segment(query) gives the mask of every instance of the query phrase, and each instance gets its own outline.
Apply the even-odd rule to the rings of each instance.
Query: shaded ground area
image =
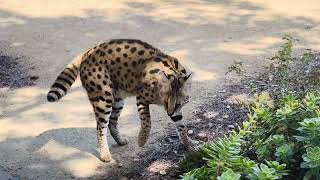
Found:
[[[31,67],[27,67],[22,64],[21,65],[22,59],[25,57],[16,57],[4,55],[1,51],[0,53],[0,88],[8,87],[13,88],[20,88],[26,86],[31,86],[35,84],[34,81],[38,79],[38,77],[36,76],[32,76],[27,73]]]
[[[66,1],[62,0],[50,1],[8,1],[0,0],[0,47],[5,57],[17,57],[23,64],[22,69],[27,66],[28,72],[17,78],[24,81],[34,77],[39,77],[32,86],[19,86],[19,88],[11,88],[19,85],[6,84],[1,90],[0,103],[1,111],[0,127],[5,127],[0,130],[0,152],[1,166],[12,175],[27,179],[60,179],[87,178],[100,179],[121,175],[140,177],[136,173],[121,170],[140,168],[136,164],[150,163],[149,159],[162,156],[162,152],[167,153],[169,158],[179,157],[184,148],[177,145],[178,140],[172,129],[173,125],[162,108],[152,106],[152,135],[145,147],[139,148],[136,143],[140,124],[134,99],[128,99],[120,119],[120,130],[129,140],[128,146],[120,147],[110,138],[111,151],[115,159],[123,165],[120,169],[117,164],[101,163],[97,156],[94,118],[90,104],[78,80],[67,95],[60,102],[47,104],[45,96],[49,87],[66,64],[83,50],[103,40],[111,38],[133,38],[143,40],[176,57],[194,73],[191,95],[192,100],[184,109],[185,118],[189,121],[193,137],[200,133],[192,127],[211,122],[211,127],[207,133],[222,135],[224,131],[232,127],[233,121],[224,114],[235,106],[226,104],[220,106],[219,91],[223,94],[225,81],[225,68],[236,59],[244,60],[250,68],[264,62],[277,48],[283,34],[290,33],[303,41],[299,44],[304,48],[320,48],[320,17],[319,2],[315,0],[294,3],[289,0],[278,2],[271,0],[260,2],[252,0],[223,0],[153,1],[139,0],[135,1],[119,0]],[[218,116],[210,108],[208,113],[201,110],[207,104],[212,101],[224,110]],[[159,171],[154,169],[137,171],[145,174]],[[13,54],[2,48],[2,44],[12,48]],[[164,168],[172,162],[162,162]],[[155,153],[155,149],[159,149],[161,153]],[[23,59],[14,54],[20,54]],[[211,120],[205,119],[212,116]]]
[[[25,57],[21,57],[17,55],[10,55],[6,52],[1,52],[4,50],[9,47],[5,47],[7,48],[2,48],[0,51],[0,88],[5,88],[12,89],[19,88],[27,86],[31,86],[35,84],[35,81],[39,78],[36,76],[31,76],[28,74],[29,70],[33,68],[33,67],[28,66],[25,62]],[[14,177],[12,177],[0,164],[0,179],[3,180],[17,180],[20,178]],[[0,91],[0,96],[3,97],[6,95],[4,93],[2,94],[4,91]],[[0,109],[0,118],[2,115],[2,109]]]
[[[7,172],[3,171],[1,167],[0,168],[0,179],[3,180],[18,180],[18,178],[14,177],[13,177],[9,174]]]

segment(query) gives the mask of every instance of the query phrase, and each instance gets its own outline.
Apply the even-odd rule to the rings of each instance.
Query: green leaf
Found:
[[[249,174],[248,175],[247,177],[252,180],[268,180],[279,179],[279,177],[276,173],[276,170],[272,168],[270,168],[266,165],[264,164],[260,164],[260,166],[256,165],[257,166],[253,168],[253,172]]]
[[[236,173],[234,172],[230,169],[228,169],[228,170],[222,173],[220,177],[219,175],[217,178],[217,180],[239,180],[241,176],[239,173]]]
[[[304,169],[305,167],[312,168],[320,168],[320,147],[309,147],[308,149],[307,147],[306,154],[303,155],[303,160],[305,161],[302,166]]]
[[[291,160],[294,153],[293,150],[293,144],[284,144],[276,148],[276,151],[275,156],[276,156],[278,161],[281,161],[287,163]]]
[[[299,136],[295,136],[295,137],[298,141],[302,141],[312,146],[320,146],[320,140],[319,136],[320,132],[320,118],[309,118],[311,119],[306,119],[302,122],[299,122],[300,126],[297,130],[299,131],[301,135]]]
[[[275,169],[277,174],[280,176],[285,176],[289,173],[287,173],[288,171],[284,168],[286,168],[286,164],[279,164],[279,162],[275,161],[266,161],[267,165],[271,168]]]
[[[187,173],[183,174],[182,179],[183,180],[204,180],[213,179],[214,175],[214,171],[213,173],[210,169],[203,167],[199,168],[197,168],[192,170]]]

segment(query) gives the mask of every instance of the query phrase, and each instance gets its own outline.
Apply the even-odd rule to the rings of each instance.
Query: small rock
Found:
[[[140,159],[138,158],[134,158],[133,161],[136,162],[140,161]]]
[[[272,81],[274,77],[273,75],[269,75],[268,79],[270,80],[268,81]]]
[[[229,105],[227,105],[226,108],[230,109],[232,107]]]
[[[122,163],[118,163],[118,167],[121,167],[119,168],[123,167],[123,164]]]
[[[218,118],[217,121],[223,121],[223,119],[222,118]]]
[[[219,114],[216,112],[208,112],[204,113],[204,115],[205,117],[210,119],[215,117]]]
[[[210,98],[214,98],[218,95],[215,94],[213,95],[209,95],[206,97]]]
[[[168,173],[164,170],[162,170],[158,173],[160,173],[160,175],[166,175]]]
[[[227,114],[222,117],[225,119],[229,118],[229,114],[228,116]]]
[[[190,135],[194,133],[193,130],[189,130],[186,132]]]
[[[210,123],[208,124],[210,129],[211,128],[213,127],[213,123]]]
[[[207,141],[208,139],[207,135],[204,133],[198,133],[196,137],[200,140],[203,141]]]
[[[228,125],[228,128],[233,129],[236,127],[233,125]]]

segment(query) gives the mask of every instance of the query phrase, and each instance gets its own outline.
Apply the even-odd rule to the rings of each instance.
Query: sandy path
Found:
[[[179,58],[181,62],[195,73],[192,94],[192,101],[185,109],[186,115],[191,116],[194,108],[203,103],[223,84],[225,69],[234,59],[247,61],[253,66],[257,63],[261,63],[276,50],[283,34],[290,33],[301,40],[301,48],[320,48],[320,2],[316,0],[307,0],[294,3],[289,0],[278,2],[267,0],[257,4],[254,0],[214,0],[210,1],[200,0],[175,1],[119,0],[100,1],[96,0],[59,0],[51,1],[35,0],[31,1],[19,0],[0,0],[0,50],[28,57],[25,63],[35,65],[35,69],[30,70],[31,75],[40,76],[35,87],[25,87],[10,91],[6,88],[1,88],[0,131],[0,166],[9,173],[22,179],[62,179],[96,177],[102,174],[112,173],[107,164],[100,162],[97,156],[94,118],[86,96],[78,81],[67,96],[57,103],[50,104],[46,102],[45,95],[50,85],[64,66],[74,57],[84,49],[102,40],[112,38],[136,38],[144,40],[163,50]],[[134,159],[135,154],[156,145],[155,138],[163,135],[163,131],[171,122],[161,108],[151,108],[153,123],[152,136],[145,148],[138,148],[136,141],[139,123],[133,99],[129,99],[120,121],[120,131],[130,139],[130,145],[123,147],[116,146],[114,141],[110,141],[112,154],[124,164]]]

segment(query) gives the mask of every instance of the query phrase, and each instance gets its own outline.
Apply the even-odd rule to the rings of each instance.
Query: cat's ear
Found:
[[[183,77],[179,77],[178,79],[180,84],[183,84],[191,77],[192,73],[190,73],[190,74]]]
[[[193,73],[190,73],[190,74],[184,77],[185,82],[186,81],[191,77]]]

